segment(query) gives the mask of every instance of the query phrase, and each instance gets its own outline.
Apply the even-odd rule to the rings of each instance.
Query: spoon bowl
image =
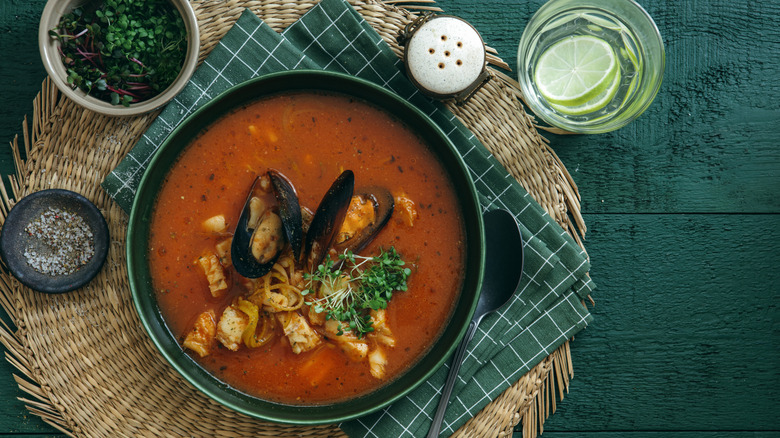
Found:
[[[482,317],[496,310],[509,301],[514,294],[522,274],[523,262],[523,244],[518,225],[512,214],[505,210],[494,210],[484,214],[486,238],[486,267],[477,307],[473,318]]]
[[[484,214],[486,245],[486,257],[485,272],[478,302],[476,309],[465,336],[454,353],[453,359],[437,410],[433,418],[432,424],[427,437],[432,438],[439,436],[441,425],[452,390],[469,343],[473,337],[480,322],[487,315],[497,310],[511,300],[518,286],[522,274],[523,262],[523,243],[517,222],[511,213],[505,210],[493,210]]]

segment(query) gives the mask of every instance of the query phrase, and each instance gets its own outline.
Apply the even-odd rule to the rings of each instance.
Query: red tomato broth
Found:
[[[396,347],[385,349],[388,360],[386,377],[382,381],[371,376],[367,361],[353,363],[337,346],[326,343],[310,352],[294,355],[285,337],[279,335],[268,345],[253,349],[243,346],[236,353],[217,344],[210,355],[202,359],[191,354],[206,370],[235,388],[261,398],[289,404],[317,404],[333,402],[365,394],[392,380],[419,359],[430,347],[446,325],[461,288],[465,250],[464,230],[457,199],[445,170],[417,136],[397,120],[371,105],[341,95],[297,93],[265,98],[225,116],[201,134],[177,160],[159,194],[151,225],[149,263],[159,307],[171,331],[182,341],[200,313],[213,308],[218,314],[236,298],[247,293],[237,280],[221,298],[212,298],[204,274],[193,260],[225,238],[201,230],[201,221],[218,214],[226,215],[229,230],[234,228],[247,192],[257,174],[272,168],[287,176],[295,186],[302,206],[314,211],[329,186],[345,168],[355,172],[356,187],[376,185],[388,187],[394,194],[403,191],[417,206],[418,216],[411,228],[396,214],[361,255],[376,255],[380,247],[394,246],[412,269],[407,291],[395,293],[387,308],[388,323],[396,339]]]

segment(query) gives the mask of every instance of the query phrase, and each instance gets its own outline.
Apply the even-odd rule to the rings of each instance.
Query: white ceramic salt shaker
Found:
[[[463,104],[483,85],[491,78],[486,68],[486,52],[484,43],[480,35],[472,25],[458,17],[425,13],[403,30],[398,39],[399,44],[404,45],[404,60],[408,77],[421,91],[432,97],[439,99],[455,99],[457,104]]]

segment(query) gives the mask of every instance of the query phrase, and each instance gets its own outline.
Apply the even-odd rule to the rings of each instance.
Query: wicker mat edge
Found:
[[[157,114],[151,114],[128,120],[106,118],[81,109],[60,95],[47,78],[35,100],[31,128],[25,119],[22,127],[24,160],[16,137],[11,144],[18,174],[9,177],[12,191],[9,195],[1,183],[0,223],[4,221],[15,200],[40,189],[57,187],[78,191],[98,205],[109,220],[113,240],[107,266],[92,285],[71,295],[73,302],[97,296],[97,305],[111,307],[103,312],[122,316],[116,328],[132,327],[141,333],[121,333],[120,347],[131,345],[139,349],[144,360],[161,360],[140,329],[126,286],[126,271],[123,265],[123,242],[127,217],[99,186],[106,173],[114,168]],[[98,393],[109,401],[117,399],[110,387],[101,386],[99,376],[80,383],[73,388],[75,395],[64,391],[61,375],[50,373],[47,368],[65,361],[76,372],[99,369],[101,365],[80,349],[95,348],[93,339],[67,346],[72,352],[46,352],[47,323],[62,317],[52,312],[65,310],[83,318],[96,312],[67,302],[65,298],[42,297],[21,286],[3,267],[0,277],[0,304],[15,324],[16,329],[3,325],[0,329],[0,341],[7,349],[6,358],[21,373],[13,378],[28,397],[20,398],[31,412],[67,435],[122,435],[139,420],[112,421],[111,415],[126,415],[121,402],[98,416],[74,407],[74,399]],[[517,83],[495,69],[496,78],[466,106],[451,108],[475,133],[510,172],[548,212],[582,245],[579,234],[586,230],[579,211],[579,197],[576,186],[561,162],[537,131],[532,118],[524,112]],[[562,398],[573,372],[568,341],[525,375],[456,432],[455,436],[508,436],[521,421],[524,437],[533,437],[542,431],[544,421],[555,409],[556,399]],[[415,17],[411,6],[399,7],[403,2],[349,1],[400,55],[394,37],[398,30]],[[228,412],[226,416],[237,423],[250,422],[251,426],[226,428],[235,436],[241,432],[279,436],[344,436],[335,426],[292,427],[254,421]],[[203,44],[201,60],[238,15],[215,13],[214,3],[226,3],[205,0],[193,4],[199,12]],[[276,29],[283,29],[310,7],[311,2],[273,15],[273,1],[231,1],[229,7],[232,11],[249,7]],[[137,429],[153,433],[194,434],[185,427],[156,430],[147,423]],[[188,386],[168,367],[163,367],[160,377],[170,379],[170,386]],[[503,62],[493,53],[490,63],[501,67]],[[78,333],[81,329],[71,319],[69,331]],[[205,435],[214,436],[212,428],[196,429]],[[509,126],[515,130],[496,132],[495,126]],[[202,403],[211,408],[225,410],[206,399]],[[62,339],[73,344],[72,333],[65,333]],[[79,132],[75,139],[63,136]],[[104,133],[90,137],[89,132]],[[189,420],[199,421],[196,414]],[[509,113],[511,121],[503,120]]]

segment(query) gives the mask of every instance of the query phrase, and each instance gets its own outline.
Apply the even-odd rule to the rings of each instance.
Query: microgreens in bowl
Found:
[[[86,93],[116,105],[128,106],[132,103],[144,101],[164,91],[176,78],[181,70],[187,49],[187,33],[183,19],[174,6],[167,0],[103,0],[80,7],[63,16],[56,28],[49,30],[49,35],[60,41],[59,52],[68,74],[67,81],[71,86],[80,88]]]

